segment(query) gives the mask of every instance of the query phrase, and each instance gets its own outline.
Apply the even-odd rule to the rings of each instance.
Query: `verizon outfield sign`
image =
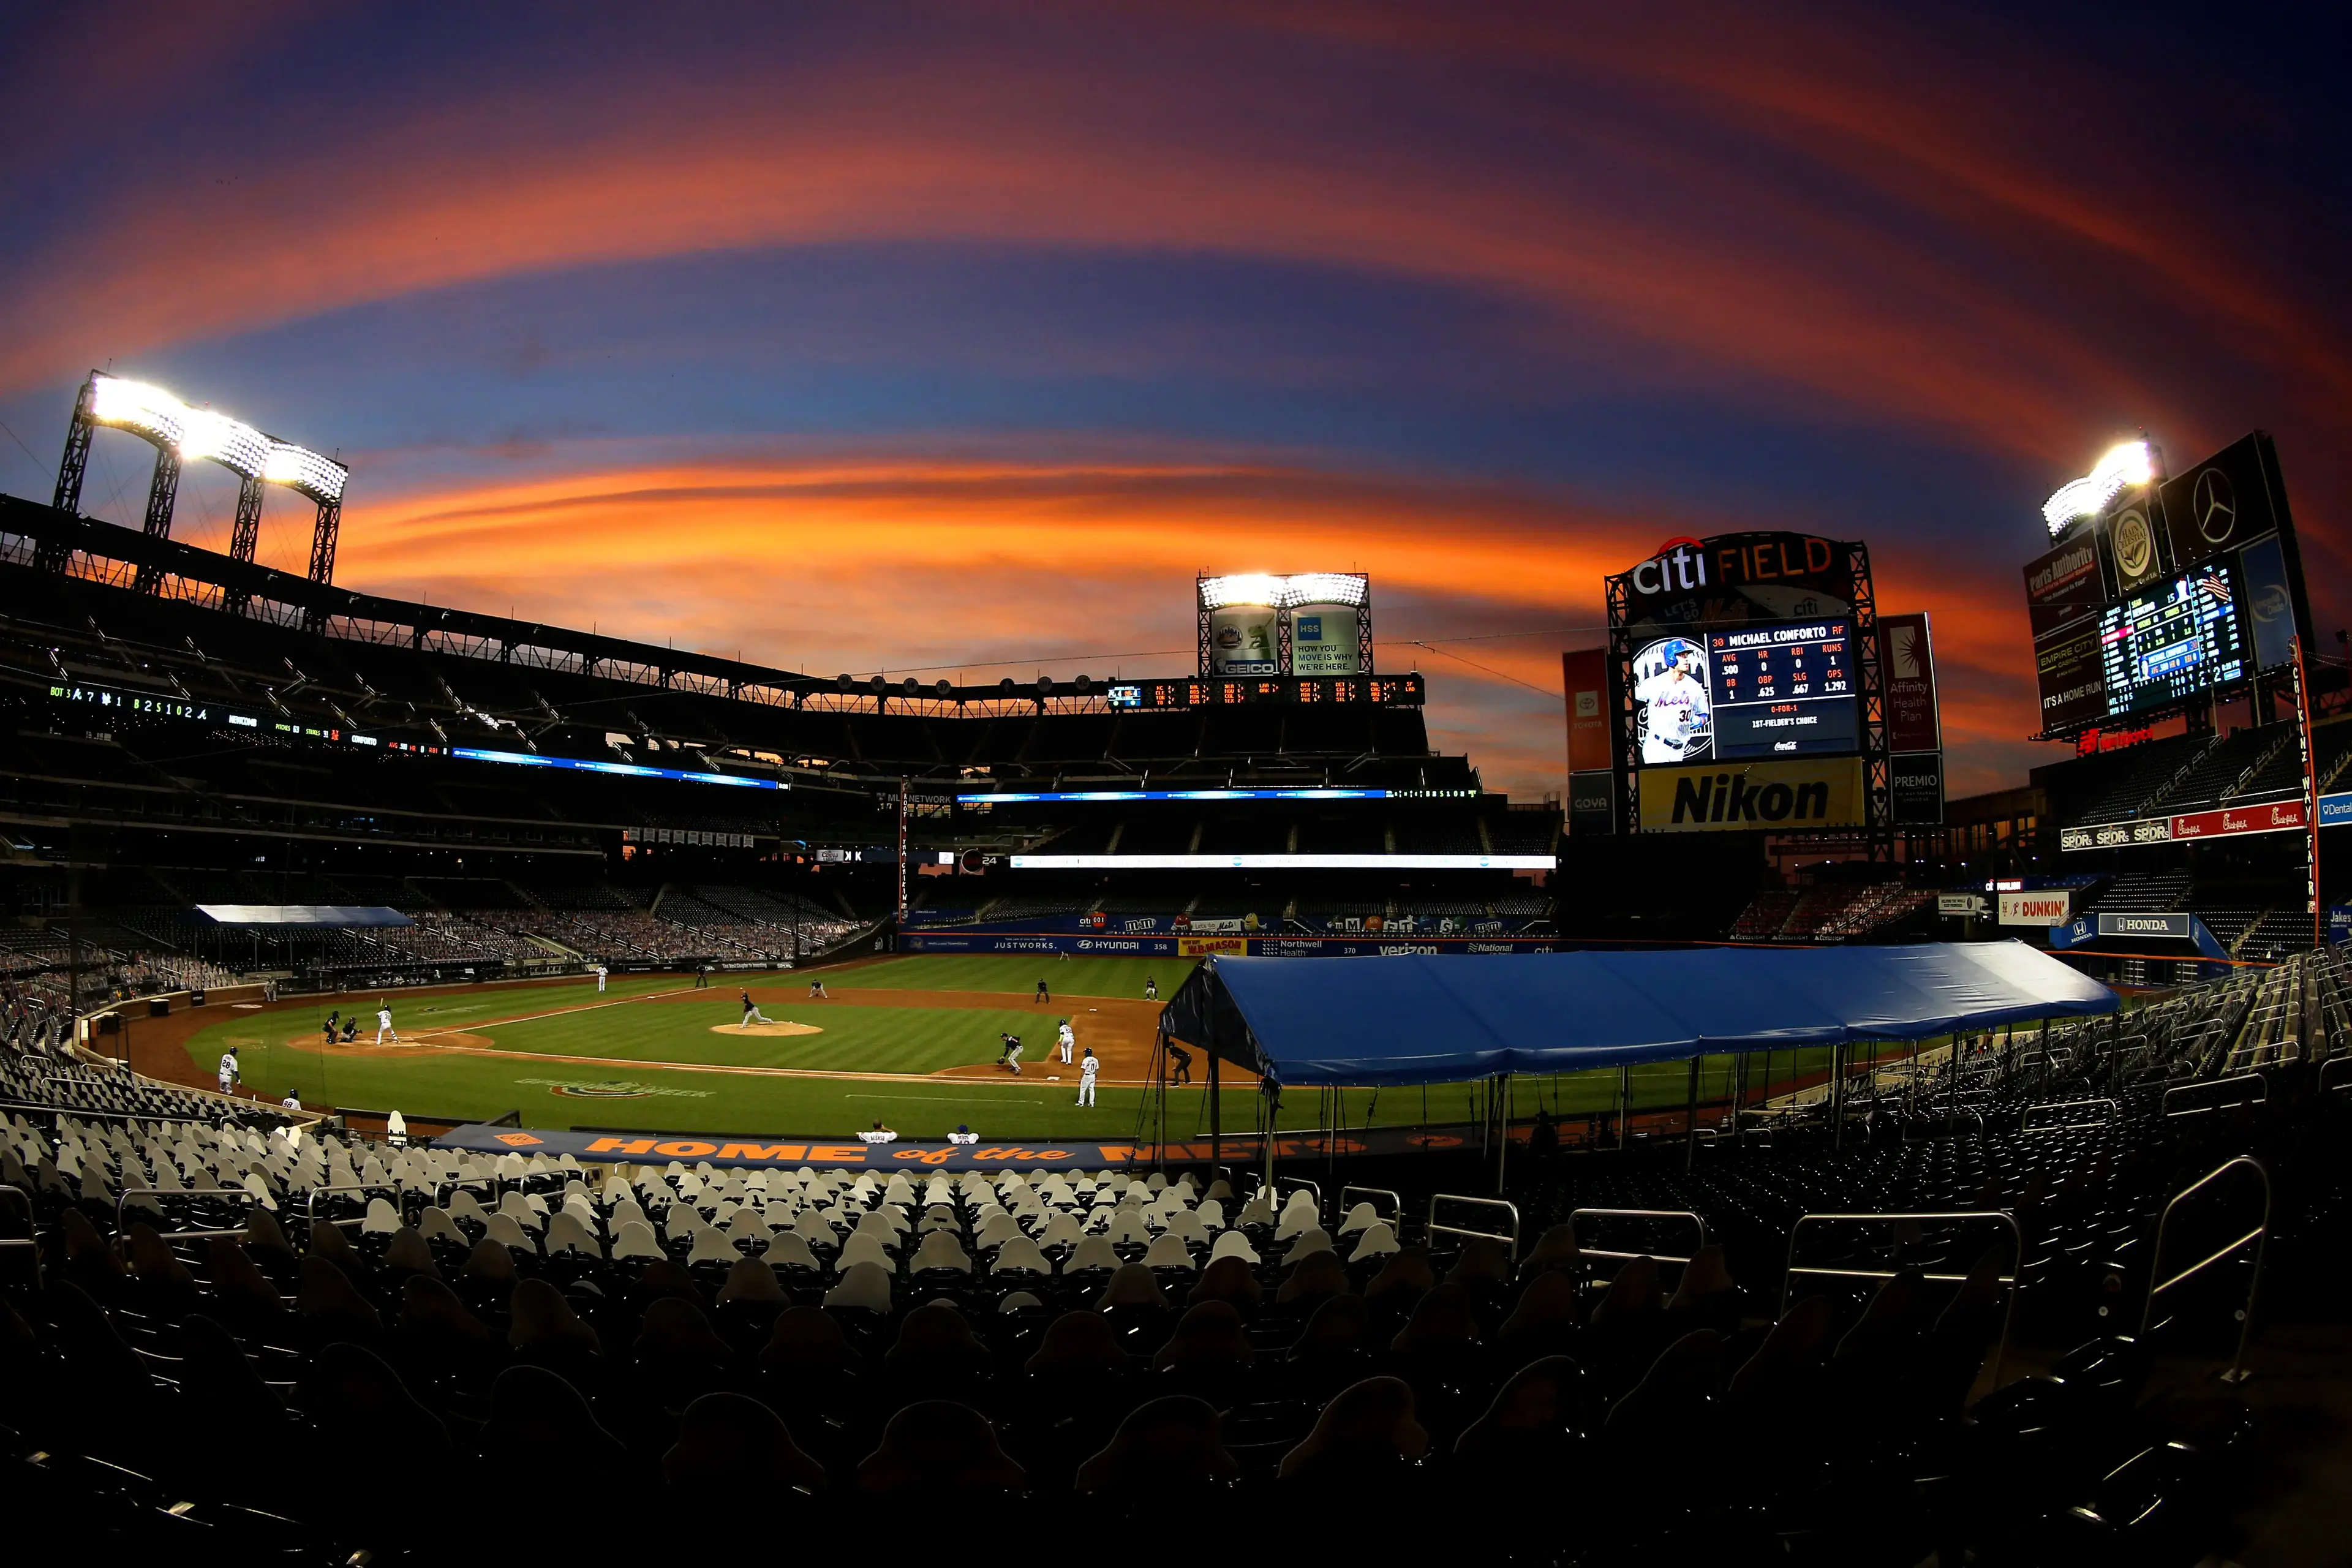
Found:
[[[1999,921],[2001,925],[2053,928],[2066,925],[2072,918],[2072,889],[1999,893]]]

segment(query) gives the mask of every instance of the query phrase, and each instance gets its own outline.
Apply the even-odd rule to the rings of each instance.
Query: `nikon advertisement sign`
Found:
[[[1867,818],[1863,764],[1858,757],[1770,760],[1716,766],[1647,768],[1637,773],[1642,832],[1812,830],[1865,826]]]

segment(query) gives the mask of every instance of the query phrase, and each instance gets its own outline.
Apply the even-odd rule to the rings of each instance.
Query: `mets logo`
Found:
[[[547,1088],[551,1094],[559,1097],[600,1100],[620,1100],[649,1097],[710,1098],[711,1091],[674,1089],[653,1084],[625,1080],[559,1080],[532,1078],[514,1079],[518,1084]]]
[[[543,1140],[530,1133],[516,1131],[495,1134],[498,1142],[517,1148],[541,1144]]]

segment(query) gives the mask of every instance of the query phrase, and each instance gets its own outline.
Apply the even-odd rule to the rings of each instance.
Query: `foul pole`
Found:
[[[2302,641],[2298,634],[2291,642],[2293,679],[2296,707],[2306,833],[2306,900],[2312,923],[2312,946],[2315,952],[2325,951],[2326,918],[2321,898],[2319,795],[2312,730],[2308,680]]]

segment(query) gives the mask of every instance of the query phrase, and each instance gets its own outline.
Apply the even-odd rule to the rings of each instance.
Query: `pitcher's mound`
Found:
[[[756,1023],[747,1026],[722,1024],[710,1026],[710,1032],[729,1037],[770,1037],[813,1035],[824,1032],[820,1026],[785,1021]]]

